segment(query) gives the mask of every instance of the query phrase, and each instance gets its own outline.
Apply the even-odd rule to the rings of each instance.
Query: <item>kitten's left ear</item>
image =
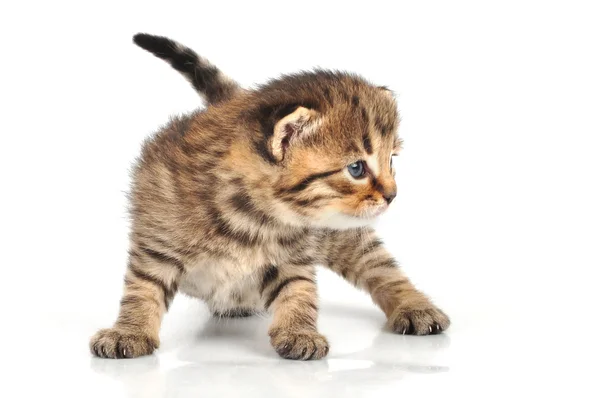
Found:
[[[402,148],[403,142],[402,138],[396,137],[394,141],[394,147],[393,145],[392,155],[395,156],[399,154]]]
[[[273,135],[270,142],[270,150],[277,161],[282,161],[288,149],[294,142],[306,137],[317,129],[319,122],[318,111],[299,106],[295,110],[278,121],[275,125]]]

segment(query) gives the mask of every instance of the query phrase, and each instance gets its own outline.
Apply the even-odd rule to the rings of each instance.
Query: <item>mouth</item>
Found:
[[[385,204],[380,204],[382,205],[373,206],[366,209],[358,215],[358,218],[368,219],[372,219],[377,217],[384,213],[387,210],[389,206]]]

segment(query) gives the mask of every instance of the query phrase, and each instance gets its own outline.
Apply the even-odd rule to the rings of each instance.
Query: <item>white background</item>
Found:
[[[0,213],[3,321],[0,328],[4,371],[1,396],[254,396],[418,394],[424,396],[459,393],[465,396],[521,396],[549,392],[598,397],[598,269],[600,258],[600,14],[596,1],[354,2],[167,2],[21,2],[3,2],[0,8],[0,129]],[[327,360],[305,363],[279,360],[268,344],[266,319],[214,322],[202,304],[178,296],[163,325],[161,351],[151,357],[127,361],[93,360],[87,351],[87,340],[97,328],[109,326],[116,315],[127,248],[126,200],[128,173],[143,140],[174,114],[189,112],[202,104],[187,82],[167,65],[131,44],[131,36],[138,31],[169,36],[197,50],[246,87],[278,75],[318,66],[353,71],[396,91],[402,119],[400,131],[406,146],[397,163],[398,199],[380,223],[381,234],[413,280],[450,315],[454,323],[444,336],[398,337],[380,330],[385,319],[367,298],[327,271],[320,274],[321,330],[330,339],[331,351]]]

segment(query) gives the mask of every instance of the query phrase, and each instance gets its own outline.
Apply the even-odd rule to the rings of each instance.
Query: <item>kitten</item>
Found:
[[[130,197],[131,225],[129,259],[119,314],[113,328],[101,330],[91,339],[90,349],[97,357],[130,358],[150,354],[158,347],[160,322],[177,291],[205,300],[212,312],[220,316],[245,316],[264,309],[274,313],[269,332],[271,344],[282,358],[309,360],[325,357],[330,344],[317,330],[317,291],[315,283],[315,264],[328,267],[359,288],[366,290],[388,318],[387,326],[395,333],[423,335],[439,333],[449,327],[449,318],[409,281],[369,224],[387,209],[397,193],[391,157],[399,151],[397,106],[391,92],[352,74],[320,70],[284,76],[252,90],[246,91],[188,48],[162,37],[139,34],[133,38],[136,44],[167,61],[187,78],[207,102],[207,109],[174,120],[145,143],[134,171]]]

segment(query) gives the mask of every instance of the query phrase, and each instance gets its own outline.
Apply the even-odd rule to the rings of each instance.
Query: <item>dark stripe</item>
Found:
[[[135,268],[131,263],[129,268],[133,275],[139,279],[141,279],[145,281],[153,284],[157,286],[162,290],[166,309],[169,307],[169,300],[173,297],[174,293],[165,283],[154,276],[148,274]]]
[[[404,285],[408,284],[408,280],[406,279],[404,280],[396,280],[385,283],[381,285],[380,289],[385,289],[389,291],[391,290],[394,291],[403,290]]]
[[[385,194],[385,189],[381,183],[376,179],[378,178],[373,177],[371,180],[371,185],[373,189],[383,194]]]
[[[291,323],[300,327],[315,327],[317,320],[315,316],[309,312],[302,310],[300,312],[296,312],[294,318],[296,318],[289,323]],[[304,309],[304,307],[300,305],[300,308]]]
[[[261,296],[267,286],[271,283],[278,277],[279,273],[279,272],[278,268],[271,264],[264,274],[260,290],[260,292]]]
[[[299,231],[299,232],[288,235],[287,234],[279,236],[277,241],[279,245],[286,246],[294,245],[295,244],[302,240],[306,237],[308,233],[308,229],[303,229]]]
[[[138,305],[145,300],[138,296],[133,296],[129,295],[128,297],[127,295],[121,298],[120,305],[123,306]]]
[[[242,301],[242,299],[241,292],[237,291],[233,291],[235,292],[232,292],[231,297],[232,301],[236,301],[239,305]]]
[[[273,218],[257,208],[254,204],[251,198],[248,193],[245,189],[241,188],[239,191],[230,198],[230,202],[233,208],[240,212],[245,214],[250,217],[255,221],[261,224],[271,224],[275,221]]]
[[[160,306],[160,302],[154,297],[142,297],[130,295],[126,295],[121,299],[120,304],[121,306],[125,306],[131,308],[131,307],[142,306],[144,302],[152,301],[158,308]],[[133,324],[136,322],[133,320],[129,320],[127,315],[123,315],[123,312],[119,316],[119,323],[126,323]],[[136,313],[135,309],[133,312]]]
[[[343,101],[346,102],[350,102],[350,96],[344,89],[340,89],[339,92],[340,96],[341,96]]]
[[[186,249],[177,247],[175,245],[153,235],[152,236],[139,233],[134,234],[135,237],[143,238],[142,240],[148,242],[152,244],[157,244],[169,251],[176,253],[181,256],[189,255],[190,251]]]
[[[223,312],[215,312],[212,314],[216,317],[221,318],[241,318],[248,317],[254,315],[254,311],[252,309],[240,308],[233,308],[235,309],[230,309]]]
[[[273,164],[277,164],[277,160],[276,159],[270,151],[268,150],[266,142],[262,141],[255,141],[253,144],[255,150],[260,156],[262,158],[269,163]]]
[[[175,294],[175,292],[174,290],[170,290],[167,295],[164,296],[164,299],[165,309],[168,310],[173,299]]]
[[[328,186],[343,195],[348,195],[353,194],[355,193],[354,186],[344,181],[345,182],[338,182],[334,183],[328,182]]]
[[[130,257],[134,257],[139,259],[140,257],[140,255],[135,251],[131,249],[129,251],[128,249],[128,254]]]
[[[304,235],[300,235],[300,236],[296,235],[293,235],[289,236],[282,236],[278,237],[278,244],[281,246],[286,246],[284,247],[291,246],[295,246],[295,245],[298,241],[304,237]]]
[[[361,151],[360,147],[353,141],[347,143],[346,153],[357,153]]]
[[[134,328],[139,328],[140,324],[139,319],[137,322],[131,318],[134,316],[130,314],[127,315],[119,314],[116,324],[120,326],[122,326]]]
[[[219,70],[214,66],[203,62],[197,54],[192,50],[186,47],[179,45],[174,41],[165,37],[142,34],[136,34],[133,39],[135,44],[148,51],[167,62],[176,70],[185,75],[189,80],[197,91],[206,95],[207,99],[209,103],[215,103],[228,98],[232,95],[235,90],[235,86],[228,82],[221,81],[219,74]]]
[[[347,275],[349,270],[349,267],[342,269],[341,272],[341,276],[345,279],[347,279]]]
[[[326,100],[330,106],[333,106],[333,100],[330,89],[326,87],[324,90],[324,95]]]
[[[311,199],[309,200],[305,199],[301,199],[299,200],[293,200],[294,204],[295,204],[301,207],[309,207],[315,203],[313,202],[317,202],[319,200]]]
[[[258,234],[253,234],[246,230],[234,229],[226,219],[222,215],[218,209],[211,207],[209,214],[211,217],[214,230],[217,234],[245,246],[253,246],[257,244],[259,239]]]
[[[391,130],[392,129],[385,125],[381,118],[376,118],[375,120],[375,124],[376,128],[380,131],[382,136],[385,137]]]
[[[308,185],[314,181],[328,177],[341,171],[343,169],[335,169],[337,170],[332,170],[325,172],[313,174],[305,178],[299,183],[290,188],[287,189],[288,192],[298,192],[304,190]]]
[[[280,283],[271,293],[268,299],[265,304],[265,309],[268,309],[273,302],[278,296],[285,287],[291,283],[298,281],[302,281],[301,280],[309,282],[314,283],[314,281],[308,278],[300,276],[296,276],[296,277],[289,278]]]
[[[358,96],[354,95],[352,98],[352,105],[356,107],[359,106],[360,102],[360,100]]]
[[[371,270],[377,268],[396,268],[397,264],[396,260],[390,258],[382,261],[375,261],[373,262],[369,265],[362,268],[362,271]]]
[[[342,196],[340,195],[316,195],[306,199],[299,199],[295,196],[286,196],[281,198],[281,200],[292,203],[299,206],[304,207],[310,207],[311,205],[315,205],[315,202],[323,201],[323,200],[339,198]]]
[[[361,115],[363,123],[367,124],[369,123],[369,119],[368,112],[365,107],[361,107]]]
[[[182,116],[176,117],[172,119],[172,129],[180,136],[185,136],[185,135],[189,130],[189,128],[191,124],[192,119],[191,115],[185,115],[187,116]]]
[[[363,143],[365,150],[369,155],[373,153],[373,150],[371,141],[367,131],[366,130],[363,136]]]
[[[383,245],[383,241],[380,239],[375,239],[368,244],[367,244],[365,249],[363,249],[362,254],[362,256],[365,256]]]
[[[140,245],[140,249],[146,254],[151,257],[155,260],[162,263],[168,263],[176,267],[180,272],[184,272],[184,267],[183,263],[179,260],[173,257],[163,253],[158,252],[145,246]]]
[[[306,257],[293,258],[289,259],[287,263],[290,265],[297,266],[313,265],[316,261],[317,260],[313,257],[306,256]]]

